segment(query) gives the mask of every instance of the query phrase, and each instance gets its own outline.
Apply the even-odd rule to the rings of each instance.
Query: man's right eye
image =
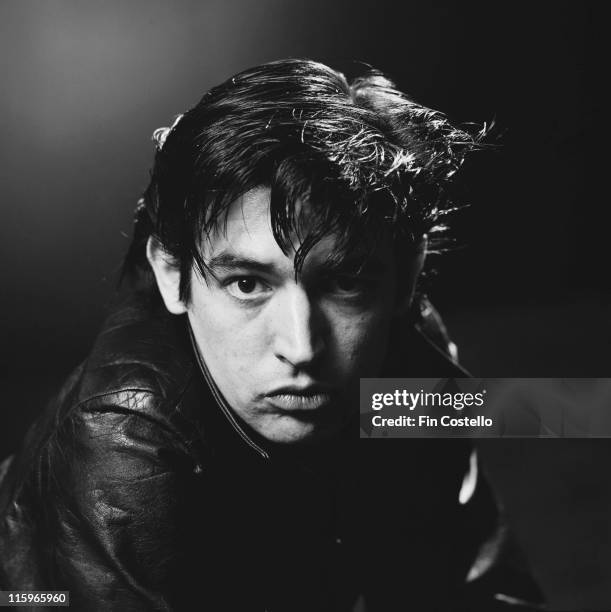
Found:
[[[224,285],[227,291],[231,296],[241,300],[253,300],[258,298],[269,291],[270,287],[260,279],[254,276],[242,276],[229,279]]]

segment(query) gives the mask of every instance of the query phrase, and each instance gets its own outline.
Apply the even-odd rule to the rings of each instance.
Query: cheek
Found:
[[[339,341],[346,359],[346,364],[351,370],[350,374],[355,377],[379,376],[380,372],[388,351],[392,323],[396,312],[396,284],[394,280],[394,275],[389,272],[388,277],[379,287],[377,293],[377,300],[359,313],[353,313],[353,316],[344,317],[341,334]]]
[[[345,375],[352,377],[373,376],[377,374],[386,354],[389,338],[391,318],[392,314],[390,309],[381,309],[350,317],[335,317],[335,325],[333,326],[335,333],[336,360],[340,362]]]
[[[263,322],[242,312],[237,312],[222,301],[213,299],[199,299],[190,312],[190,319],[201,350],[208,362],[214,362],[215,369],[222,368],[222,377],[229,379],[239,378],[242,382],[254,376],[257,364],[261,363],[261,354],[265,351],[266,337]]]

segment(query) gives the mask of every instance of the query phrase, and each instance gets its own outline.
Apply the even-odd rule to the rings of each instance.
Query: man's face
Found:
[[[331,236],[320,241],[308,255],[300,274],[296,279],[293,263],[294,251],[285,256],[273,237],[269,214],[270,189],[258,188],[247,193],[229,207],[226,225],[203,242],[203,257],[210,270],[205,279],[193,271],[191,297],[187,311],[200,352],[222,394],[239,417],[266,439],[280,443],[296,443],[317,440],[339,430],[358,409],[359,378],[378,376],[386,354],[391,319],[397,306],[395,262],[389,244],[379,245],[359,274],[355,271],[360,262],[345,261],[340,268],[330,266],[328,259],[335,243]]]

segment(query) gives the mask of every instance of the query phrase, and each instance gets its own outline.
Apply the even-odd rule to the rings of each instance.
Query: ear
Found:
[[[181,276],[178,262],[165,251],[157,239],[151,236],[148,239],[146,247],[146,255],[155,276],[156,282],[166,307],[169,312],[173,314],[181,314],[186,313],[187,309],[184,303],[180,298],[180,280]]]
[[[401,273],[400,281],[404,283],[405,290],[399,292],[394,314],[398,316],[404,315],[410,308],[419,276],[422,271],[426,258],[428,246],[428,238],[426,233],[418,246],[416,254]]]

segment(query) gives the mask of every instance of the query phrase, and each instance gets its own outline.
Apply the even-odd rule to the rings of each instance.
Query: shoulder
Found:
[[[197,464],[203,459],[205,443],[200,415],[209,399],[205,384],[198,372],[190,339],[187,318],[173,316],[166,311],[158,294],[132,293],[122,299],[111,312],[102,327],[87,358],[69,377],[62,388],[29,430],[18,457],[30,457],[23,463],[34,462],[36,457],[44,464],[68,464],[78,457],[80,463],[95,455],[101,456],[115,450],[118,457],[138,456],[154,462],[167,453],[187,456]],[[108,461],[100,461],[100,465],[107,465]]]
[[[468,377],[469,375],[460,365],[457,359],[457,347],[451,340],[439,313],[425,296],[420,296],[413,304],[407,316],[396,321],[393,330],[388,359],[385,370],[385,377],[405,378],[429,377],[452,378]]]
[[[72,374],[30,428],[0,488],[0,516],[11,499],[28,491],[35,497],[40,494],[37,487],[70,483],[73,475],[79,473],[79,483],[88,482],[82,473],[120,474],[130,469],[146,479],[159,471],[190,471],[207,460],[208,451],[200,416],[208,399],[202,377],[196,375],[187,322],[163,312],[161,303],[146,295],[131,295],[111,312],[95,342],[89,356]]]
[[[50,409],[50,415],[57,425],[51,429],[60,430],[77,425],[94,434],[131,422],[130,431],[168,436],[183,444],[191,445],[201,428],[198,419],[202,403],[206,402],[207,395],[194,357],[186,317],[169,315],[158,295],[149,293],[134,293],[121,300],[108,316],[87,358],[71,377]]]
[[[105,395],[120,394],[127,391],[140,391],[172,400],[179,395],[192,377],[195,365],[185,317],[172,315],[167,312],[158,296],[148,293],[139,293],[130,295],[118,304],[106,320],[83,367],[79,382],[77,402],[85,402]]]

